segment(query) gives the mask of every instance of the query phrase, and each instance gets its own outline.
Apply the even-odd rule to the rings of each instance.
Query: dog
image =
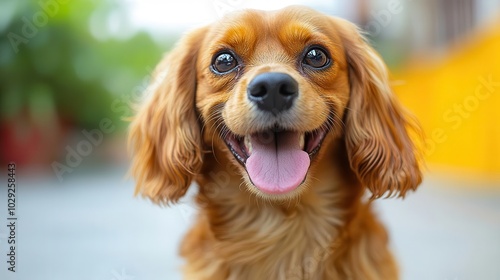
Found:
[[[398,279],[397,265],[388,247],[388,233],[371,211],[372,200],[382,197],[404,197],[408,191],[415,190],[422,180],[420,153],[416,147],[420,129],[416,120],[400,104],[391,90],[386,66],[378,54],[371,48],[355,25],[345,20],[327,15],[305,7],[294,6],[275,11],[244,10],[229,14],[219,21],[186,34],[156,68],[153,80],[147,90],[151,94],[139,108],[130,125],[129,138],[133,158],[130,172],[136,181],[136,192],[162,206],[178,202],[194,181],[199,187],[195,199],[199,209],[194,224],[183,240],[180,250],[186,261],[183,271],[185,279],[209,280],[216,279]]]

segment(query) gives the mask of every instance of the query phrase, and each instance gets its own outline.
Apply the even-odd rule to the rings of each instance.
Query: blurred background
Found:
[[[359,25],[390,67],[393,89],[406,106],[419,118],[427,137],[422,145],[427,165],[426,179],[422,187],[404,200],[384,200],[376,203],[376,208],[390,229],[393,250],[400,260],[402,279],[500,279],[500,111],[500,0],[312,0],[286,0],[273,2],[264,0],[155,1],[151,0],[92,0],[88,1],[48,0],[33,1],[1,0],[0,5],[0,222],[0,279],[180,279],[179,266],[183,263],[177,256],[177,247],[196,210],[189,197],[179,205],[164,210],[133,196],[133,182],[127,179],[126,120],[132,112],[128,105],[139,100],[158,61],[186,31],[216,20],[226,13],[245,8],[272,10],[293,4],[306,5],[326,13],[346,18]],[[17,169],[17,273],[7,271],[7,218],[7,165],[14,161]]]

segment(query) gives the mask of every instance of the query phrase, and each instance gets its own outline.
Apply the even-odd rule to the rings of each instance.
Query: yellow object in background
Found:
[[[473,175],[475,179],[481,179],[500,178],[500,23],[498,22],[489,29],[475,35],[474,38],[450,50],[438,62],[429,58],[420,59],[425,62],[412,63],[404,70],[394,74],[395,83],[394,90],[406,107],[416,114],[424,129],[426,136],[424,151],[426,162],[430,169],[451,171],[458,177]]]

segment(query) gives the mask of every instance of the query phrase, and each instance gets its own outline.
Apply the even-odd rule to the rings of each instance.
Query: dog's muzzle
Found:
[[[291,108],[299,93],[298,83],[288,74],[276,72],[267,72],[257,75],[249,84],[247,90],[247,95],[249,100],[257,105],[260,110],[276,115]]]

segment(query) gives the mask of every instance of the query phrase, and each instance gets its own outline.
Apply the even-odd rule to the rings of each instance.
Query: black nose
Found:
[[[261,110],[273,113],[275,115],[290,108],[298,95],[298,83],[289,75],[284,73],[270,72],[257,75],[249,84],[247,89],[247,93],[249,100],[255,103]]]

